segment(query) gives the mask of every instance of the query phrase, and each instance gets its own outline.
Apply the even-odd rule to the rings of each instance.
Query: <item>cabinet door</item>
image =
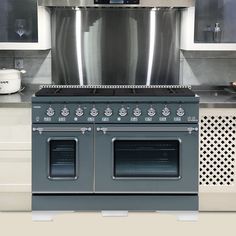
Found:
[[[236,7],[236,0],[196,0],[195,19],[195,43],[236,43],[236,13],[235,15]]]
[[[1,0],[0,3],[0,42],[38,42],[37,11],[37,0]]]

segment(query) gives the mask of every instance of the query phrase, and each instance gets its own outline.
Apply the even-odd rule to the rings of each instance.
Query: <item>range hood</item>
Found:
[[[189,7],[194,6],[195,2],[195,0],[38,0],[38,4],[41,6],[56,7],[106,7]]]

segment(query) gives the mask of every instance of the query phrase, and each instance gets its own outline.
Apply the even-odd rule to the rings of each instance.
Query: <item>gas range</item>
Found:
[[[189,87],[180,86],[45,86],[32,97],[32,147],[33,165],[32,203],[33,210],[138,210],[198,210],[198,125],[199,97],[194,94]]]
[[[57,123],[55,122],[64,123],[93,122],[104,123],[102,122],[113,123],[164,123],[175,123],[192,122],[197,121],[197,115],[196,107],[191,106],[191,102],[199,101],[196,95],[188,87],[166,86],[153,86],[149,87],[141,86],[111,86],[105,87],[99,86],[95,87],[85,86],[54,86],[48,87],[46,86],[36,93],[32,101],[42,101],[41,109],[34,108],[34,122]]]

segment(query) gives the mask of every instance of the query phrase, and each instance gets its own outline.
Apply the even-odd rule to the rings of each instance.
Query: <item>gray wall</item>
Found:
[[[30,83],[35,84],[50,84],[51,82],[51,54],[50,50],[45,50],[47,51],[0,51],[0,68],[5,68],[9,69],[14,68],[15,64],[15,58],[22,58],[24,61],[24,68],[27,72],[27,73],[23,75],[23,80],[22,82],[26,84]]]
[[[214,51],[210,52],[191,51],[181,51],[180,70],[180,82],[187,85],[198,85],[202,84],[219,85],[228,85],[230,81],[236,81],[236,52],[218,52]],[[24,58],[24,67],[28,73],[23,76],[23,82],[26,83],[43,84],[47,84],[51,83],[51,53],[48,49],[48,51],[0,51],[0,68],[14,68],[14,58]]]
[[[227,52],[211,51],[207,52],[195,51],[181,51],[180,70],[180,80],[183,84],[190,85],[198,85],[202,84],[215,85],[228,85],[232,81],[236,81],[236,52]]]

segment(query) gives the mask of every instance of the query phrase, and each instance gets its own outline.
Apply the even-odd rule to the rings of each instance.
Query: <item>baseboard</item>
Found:
[[[199,193],[199,210],[202,211],[236,211],[236,193],[222,193],[216,192],[218,193],[211,192],[207,192],[209,193]]]
[[[31,211],[31,193],[29,192],[9,192],[11,193],[5,192],[0,192],[0,211],[15,211],[13,212],[20,211]]]

